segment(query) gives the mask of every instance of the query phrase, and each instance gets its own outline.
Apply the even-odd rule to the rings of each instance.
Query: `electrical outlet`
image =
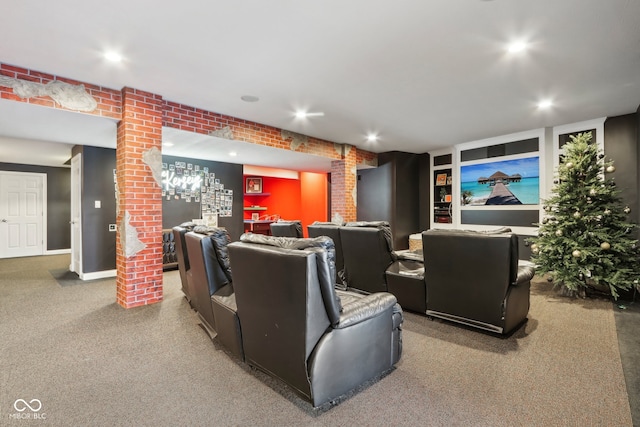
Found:
[[[114,232],[118,229],[117,228],[116,224],[109,224],[108,228],[110,232]]]

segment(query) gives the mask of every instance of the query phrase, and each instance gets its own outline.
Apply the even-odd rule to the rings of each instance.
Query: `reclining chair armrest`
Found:
[[[409,250],[400,250],[393,252],[395,260],[405,260],[416,261],[424,263],[424,259],[422,251],[418,252]]]
[[[535,268],[532,264],[528,263],[522,263],[518,265],[517,275],[516,279],[512,285],[516,286],[520,284],[528,282],[534,277],[535,273]]]
[[[392,310],[397,301],[395,296],[389,293],[384,292],[380,292],[365,296],[351,303],[347,303],[343,308],[338,325],[335,326],[335,329],[341,329],[349,327],[375,317],[387,310]]]

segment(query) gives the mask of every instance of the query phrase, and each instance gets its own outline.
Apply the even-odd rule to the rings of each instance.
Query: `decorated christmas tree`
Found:
[[[591,140],[591,132],[576,134],[564,147],[564,156],[559,165],[550,198],[543,201],[544,214],[537,238],[530,239],[533,260],[539,274],[549,273],[548,278],[566,295],[585,297],[588,290],[609,293],[617,300],[620,290],[628,290],[638,285],[640,274],[638,243],[636,236],[636,225],[629,222],[628,215],[631,209],[623,204],[614,180],[609,174],[615,171],[612,161],[606,159]]]

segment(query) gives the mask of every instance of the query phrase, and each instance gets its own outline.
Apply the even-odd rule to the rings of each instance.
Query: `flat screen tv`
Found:
[[[462,206],[490,206],[513,205],[536,205],[540,204],[539,193],[539,156],[487,162],[462,165],[460,169],[461,183],[460,193]]]

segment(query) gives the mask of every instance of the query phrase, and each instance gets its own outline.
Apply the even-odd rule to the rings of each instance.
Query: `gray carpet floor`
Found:
[[[61,286],[49,271],[64,268],[69,262],[68,256],[55,256],[0,261],[0,366],[1,370],[0,425],[112,426],[117,425],[179,426],[184,425],[221,426],[528,426],[632,426],[632,417],[617,337],[615,308],[608,300],[572,300],[557,296],[545,281],[536,281],[532,288],[529,322],[509,338],[502,338],[405,312],[402,359],[388,375],[362,388],[333,407],[316,410],[278,382],[234,359],[203,331],[180,290],[178,271],[164,272],[164,300],[158,304],[126,310],[115,304],[115,280],[104,280],[71,286]],[[38,399],[43,407],[37,413],[19,412],[14,405],[20,398],[27,402]],[[18,419],[16,414],[32,415],[32,419]],[[33,419],[36,414],[47,419]]]

